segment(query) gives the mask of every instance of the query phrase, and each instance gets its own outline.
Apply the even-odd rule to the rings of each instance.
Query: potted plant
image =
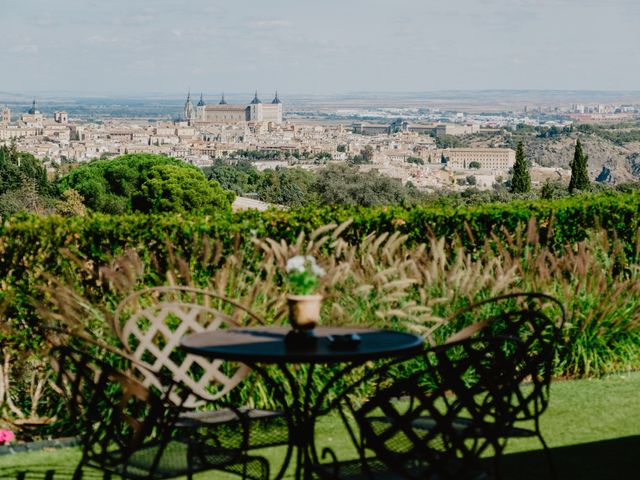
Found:
[[[294,331],[303,332],[309,332],[316,326],[320,319],[320,311],[322,298],[321,294],[314,293],[319,285],[319,278],[323,276],[325,272],[323,268],[319,266],[313,256],[296,256],[289,259],[286,266],[287,274],[287,281],[289,288],[289,293],[287,297],[289,309],[289,318]]]

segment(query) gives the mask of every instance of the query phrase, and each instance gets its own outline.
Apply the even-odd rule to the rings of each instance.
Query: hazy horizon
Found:
[[[240,0],[231,5],[224,1],[192,0],[186,4],[165,0],[138,0],[133,5],[126,1],[68,0],[60,2],[26,0],[4,4],[0,21],[0,60],[5,74],[0,82],[0,91],[26,95],[45,92],[122,95],[150,92],[166,95],[187,92],[252,92],[257,88],[265,98],[276,90],[299,94],[392,93],[415,92],[509,90],[630,91],[638,89],[640,62],[639,40],[640,1],[626,0],[459,0],[455,5],[419,0],[353,2],[332,0],[310,4],[288,0],[277,0],[267,3]]]
[[[427,98],[439,95],[452,95],[463,94],[469,96],[488,96],[505,97],[524,94],[551,94],[557,96],[566,96],[566,98],[579,98],[583,96],[607,96],[614,97],[623,95],[640,96],[640,88],[627,90],[613,89],[608,90],[604,89],[459,89],[408,91],[385,91],[381,90],[357,91],[330,91],[319,93],[300,91],[289,92],[278,89],[278,95],[299,98],[305,97],[334,98],[344,97],[349,98],[379,96],[392,98],[397,97],[423,97]],[[188,87],[182,91],[93,91],[71,90],[46,90],[14,91],[0,90],[0,100],[5,96],[14,96],[30,100],[40,97],[54,99],[58,98],[67,100],[72,98],[83,99],[124,99],[143,98],[172,99],[176,98],[183,99],[189,92],[193,100],[197,100],[202,93],[210,101],[223,94],[228,98],[249,97],[253,98],[256,89],[244,91],[197,91]],[[263,100],[270,100],[275,91],[258,90],[259,97]]]

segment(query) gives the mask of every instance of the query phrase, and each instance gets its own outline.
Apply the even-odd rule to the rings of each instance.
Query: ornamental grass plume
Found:
[[[472,238],[472,249],[460,238],[429,237],[424,243],[417,243],[401,232],[377,232],[355,239],[348,230],[353,221],[323,226],[311,232],[302,232],[293,240],[252,237],[249,241],[238,238],[230,249],[219,240],[197,235],[188,247],[168,248],[165,258],[144,257],[144,251],[114,260],[109,268],[79,269],[87,262],[80,257],[76,274],[83,284],[101,286],[83,291],[93,295],[85,300],[71,287],[67,296],[54,295],[61,289],[54,283],[50,284],[49,300],[39,311],[43,318],[69,321],[78,317],[73,326],[89,326],[88,330],[108,339],[109,310],[131,289],[160,285],[190,286],[204,289],[234,300],[264,319],[267,324],[282,324],[287,318],[286,293],[295,293],[290,283],[292,274],[321,267],[327,273],[302,286],[323,294],[323,324],[410,330],[419,334],[430,344],[438,344],[459,326],[448,321],[452,314],[478,301],[512,292],[543,292],[556,297],[564,304],[568,313],[557,363],[558,373],[574,377],[598,375],[638,367],[640,361],[640,230],[636,242],[622,241],[602,230],[595,230],[584,240],[565,245],[552,245],[548,237],[554,235],[551,226],[531,218],[527,224],[486,235],[484,242]],[[100,277],[90,282],[85,279],[92,273]],[[102,313],[102,323],[98,322],[93,312]],[[70,286],[78,285],[80,280],[71,278]]]

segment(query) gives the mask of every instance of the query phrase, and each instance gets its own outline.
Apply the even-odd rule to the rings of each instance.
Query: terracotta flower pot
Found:
[[[289,319],[292,326],[295,330],[311,330],[319,323],[321,306],[323,295],[315,294],[317,295],[288,295],[287,298],[289,310]]]

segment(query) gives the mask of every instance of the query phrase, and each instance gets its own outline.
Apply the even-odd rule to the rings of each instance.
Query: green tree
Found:
[[[374,152],[372,145],[367,145],[361,150],[360,154],[352,156],[348,160],[349,165],[357,165],[368,164],[372,163]]]
[[[47,173],[43,163],[32,155],[28,153],[18,151],[14,142],[7,146],[0,146],[0,194],[21,188],[27,180],[32,181],[35,186],[37,193],[42,196],[49,196],[51,193],[51,187],[47,178]]]
[[[233,191],[240,195],[246,195],[254,192],[263,201],[280,205],[293,206],[300,206],[315,203],[315,194],[310,190],[315,181],[317,176],[312,172],[298,168],[282,168],[270,169],[260,172],[247,161],[242,161],[232,165],[221,162],[217,162],[212,166],[203,169],[208,178],[217,180],[222,187]]]
[[[315,203],[315,196],[311,189],[316,179],[316,175],[300,168],[277,168],[266,170],[261,173],[256,189],[260,199],[266,202],[289,206],[300,206]]]
[[[164,164],[154,166],[138,192],[132,198],[132,206],[134,210],[150,213],[172,212],[181,213],[186,213],[194,211],[209,214],[221,210],[229,210],[235,197],[234,193],[222,189],[217,182],[208,180],[201,171],[179,165]]]
[[[362,149],[361,154],[363,159],[365,163],[371,163],[373,159],[374,155],[374,150],[372,146],[371,145],[367,145]]]
[[[459,137],[453,135],[445,134],[436,137],[436,144],[437,148],[443,149],[450,148],[459,148],[467,146]]]
[[[244,160],[240,160],[234,164],[229,164],[218,159],[212,166],[202,168],[208,179],[217,181],[224,189],[230,190],[241,196],[256,192],[257,185],[260,178],[260,172],[254,167],[250,161]]]
[[[569,185],[569,192],[572,193],[578,190],[588,190],[590,187],[590,183],[587,170],[587,163],[588,157],[584,154],[580,140],[578,139],[575,147],[574,158],[570,164],[571,170],[571,177]]]
[[[85,205],[91,210],[115,214],[137,211],[171,211],[171,204],[179,213],[192,208],[210,210],[208,206],[219,208],[229,208],[230,202],[227,193],[221,194],[222,190],[217,182],[207,179],[201,170],[180,160],[160,155],[144,154],[128,154],[109,160],[96,160],[71,171],[57,182],[57,190],[61,193],[71,188],[77,191],[85,200]],[[176,169],[156,169],[160,166],[174,166]],[[160,194],[168,195],[168,199],[164,202],[159,198]],[[177,184],[184,181],[183,185]]]
[[[39,214],[43,214],[48,209],[51,199],[40,195],[37,190],[38,185],[34,179],[23,176],[21,183],[17,188],[6,191],[0,195],[0,218],[8,217],[21,212],[25,212]]]
[[[540,196],[544,199],[551,199],[560,198],[567,195],[566,187],[558,180],[547,179],[543,185],[541,189]]]
[[[358,168],[347,165],[331,165],[318,172],[318,179],[313,188],[317,194],[321,203],[332,205],[360,205],[364,206],[400,204],[409,199],[407,190],[402,184],[400,180],[384,176],[375,170],[367,172],[360,172]]]
[[[424,165],[424,160],[420,157],[411,156],[406,159],[407,164],[408,163],[412,163],[418,165]]]
[[[531,180],[528,166],[524,151],[523,143],[519,142],[517,147],[515,163],[513,168],[513,172],[510,193],[528,193],[531,189]]]
[[[72,216],[84,216],[86,212],[86,208],[84,204],[84,199],[75,189],[68,189],[62,193],[61,198],[55,204],[56,213],[60,215],[69,217]]]
[[[473,161],[469,163],[469,168],[472,169],[479,169],[481,166],[480,162],[476,161]]]

